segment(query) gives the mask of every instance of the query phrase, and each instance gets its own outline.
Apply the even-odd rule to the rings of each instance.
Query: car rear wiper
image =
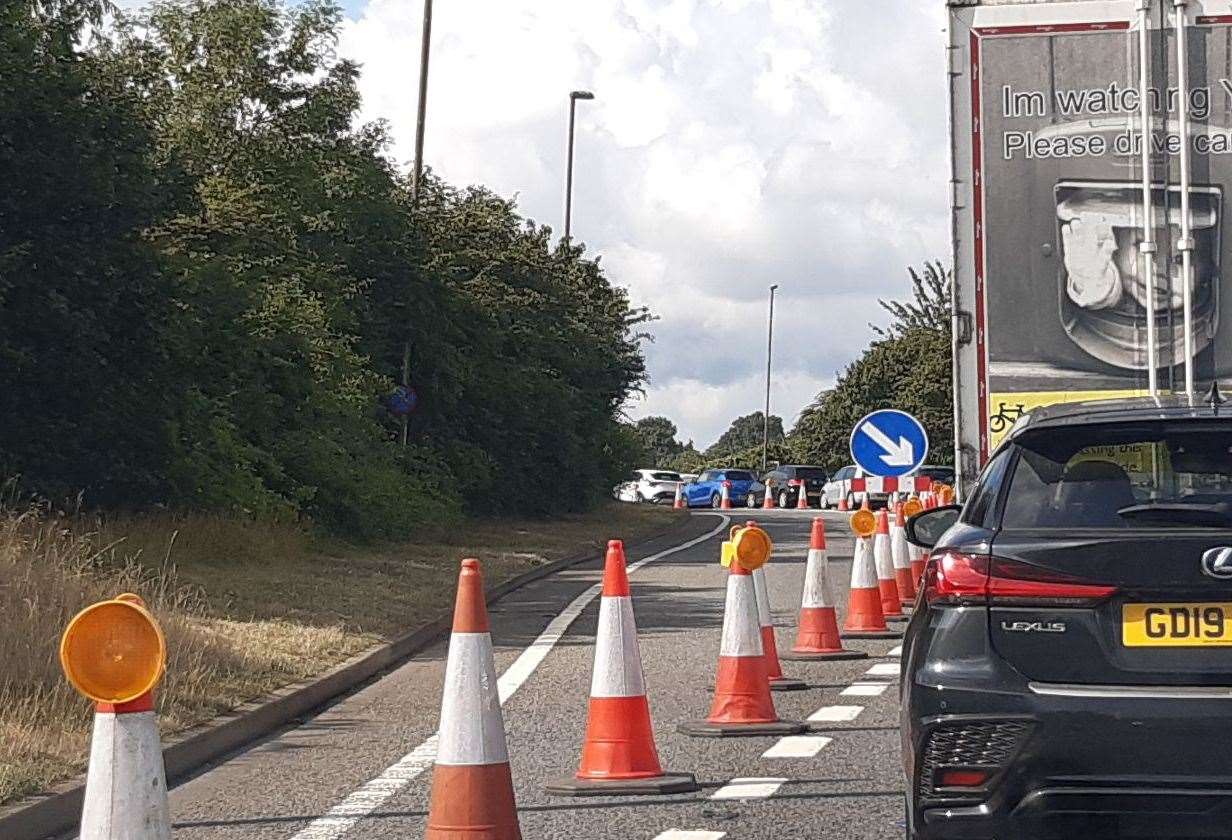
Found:
[[[1213,527],[1225,527],[1232,526],[1232,510],[1226,502],[1211,504],[1176,502],[1131,505],[1117,510],[1118,515],[1127,519],[1142,520],[1162,524],[1184,524]]]

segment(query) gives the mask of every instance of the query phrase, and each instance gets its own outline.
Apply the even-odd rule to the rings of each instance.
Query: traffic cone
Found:
[[[847,512],[849,509],[848,501],[845,494],[839,497],[837,506],[837,510],[841,512]]]
[[[889,532],[887,511],[883,509],[877,512],[875,535],[873,539],[873,551],[879,587],[881,593],[883,617],[888,621],[901,621],[907,619],[902,609],[900,595],[897,586]]]
[[[687,507],[684,499],[683,490],[683,482],[677,482],[675,490],[675,496],[673,506],[674,509],[683,509]]]
[[[462,561],[446,670],[436,757],[425,840],[520,840],[521,836],[516,808],[479,562],[473,558]]]
[[[861,501],[860,510],[871,510],[868,491],[864,491],[861,495],[862,497]]]
[[[777,508],[772,487],[767,483],[765,487],[765,491],[763,501],[762,508],[768,510]]]
[[[693,774],[664,773],[658,757],[647,696],[623,545],[618,539],[608,543],[596,639],[587,728],[578,772],[573,777],[547,783],[546,788],[550,794],[573,796],[669,794],[691,792],[699,789]]]
[[[847,613],[841,637],[848,639],[883,638],[900,638],[902,632],[888,628],[882,610],[881,596],[871,542],[868,537],[862,535],[857,538],[853,560]]]
[[[770,606],[764,568],[758,568],[752,573],[756,595],[759,627],[766,664],[770,687],[774,691],[790,691],[807,689],[807,684],[801,680],[784,677],[778,654],[777,643]]]
[[[728,578],[722,637],[714,698],[709,716],[704,720],[681,723],[677,728],[682,734],[701,737],[718,737],[798,734],[806,729],[804,723],[780,720],[774,707],[758,621],[757,599],[752,574],[738,562],[731,562]]]
[[[79,836],[81,840],[170,840],[171,824],[164,764],[152,687],[133,699],[116,703],[96,701],[92,735]],[[134,605],[145,612],[145,604],[137,595],[125,594],[113,600]],[[82,632],[122,633],[126,628],[99,626],[90,631],[86,617]],[[130,658],[131,652],[125,648],[123,656],[113,644],[110,650],[117,664]],[[64,651],[75,642],[69,639],[72,624],[61,647],[62,661],[72,657]],[[162,675],[160,658],[154,682]],[[127,649],[130,639],[120,639],[119,644]],[[89,609],[78,616],[85,617]]]
[[[807,486],[804,480],[799,480],[798,485],[798,495],[796,508],[800,510],[806,510],[810,508],[807,492]]]
[[[817,516],[813,521],[796,641],[791,650],[781,655],[781,659],[803,661],[848,660],[867,658],[867,653],[843,649],[839,634],[835,609],[828,580],[828,557],[826,548],[824,520]]]
[[[721,509],[732,509],[732,504],[730,496],[731,481],[725,481],[721,483]]]
[[[891,530],[891,552],[896,584],[901,603],[904,607],[913,604],[915,600],[915,589],[911,563],[910,547],[906,537],[903,505],[900,501],[895,507],[895,520]]]

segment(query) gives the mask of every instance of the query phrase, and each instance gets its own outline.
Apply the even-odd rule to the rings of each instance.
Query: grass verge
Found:
[[[608,538],[636,540],[666,528],[678,514],[666,509],[611,504],[596,512],[544,521],[488,520],[421,532],[411,541],[360,547],[320,538],[296,527],[203,515],[160,515],[92,520],[51,516],[39,510],[0,511],[0,804],[34,793],[83,770],[92,710],[63,679],[56,654],[59,635],[74,613],[87,604],[127,591],[139,592],[158,616],[168,640],[168,674],[157,695],[163,734],[178,732],[277,688],[318,674],[353,654],[437,616],[451,604],[459,559],[474,556],[482,561],[486,580],[493,584],[566,556],[600,550]]]

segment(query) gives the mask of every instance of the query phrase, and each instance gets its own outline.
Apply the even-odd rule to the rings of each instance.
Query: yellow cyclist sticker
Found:
[[[1032,409],[1047,405],[1138,396],[1143,396],[1147,393],[1142,390],[1112,390],[1090,391],[1069,391],[1002,393],[991,393],[988,404],[988,427],[990,434],[990,449],[994,449],[1009,431],[1018,418]]]

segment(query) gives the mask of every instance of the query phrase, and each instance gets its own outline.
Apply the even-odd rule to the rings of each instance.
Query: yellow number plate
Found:
[[[1175,647],[1232,646],[1232,603],[1178,603],[1126,604],[1123,608],[1123,644],[1128,647]]]

